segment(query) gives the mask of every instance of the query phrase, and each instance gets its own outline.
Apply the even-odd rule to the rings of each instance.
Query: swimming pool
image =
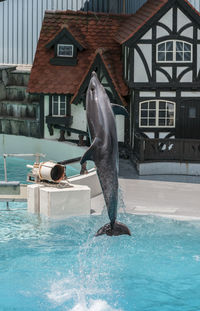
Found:
[[[106,214],[101,216],[71,218],[64,221],[51,221],[32,216],[23,210],[0,213],[0,310],[19,311],[61,310],[76,311],[142,311],[165,311],[174,310],[179,311],[199,310],[200,302],[199,290],[200,286],[200,222],[182,222],[150,216],[119,215],[119,219],[127,224],[132,232],[132,236],[109,237],[105,236],[95,238],[94,234],[107,220]]]
[[[107,214],[105,210],[102,216],[80,217],[75,217],[62,221],[49,220],[28,214],[26,208],[26,203],[10,203],[9,205],[12,211],[6,211],[4,203],[0,203],[0,208],[5,211],[0,211],[0,310],[5,311],[63,311],[176,311],[184,311],[199,310],[200,302],[199,290],[200,286],[200,222],[181,222],[174,220],[150,216],[139,216],[120,214],[118,219],[127,224],[133,236],[108,237],[104,235],[95,239],[94,235],[98,229],[108,221]],[[26,168],[22,159],[8,159],[11,180],[17,175],[17,180],[24,181],[26,174]],[[0,174],[4,174],[2,165]]]

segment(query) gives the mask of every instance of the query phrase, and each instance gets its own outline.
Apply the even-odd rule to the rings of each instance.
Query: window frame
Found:
[[[73,58],[74,56],[74,45],[72,44],[66,44],[58,43],[57,46],[57,57],[62,58],[62,57],[67,58]],[[62,46],[68,46],[72,47],[72,55],[60,55],[59,52],[59,47]]]
[[[179,40],[171,39],[172,40],[167,40],[160,42],[156,44],[156,62],[159,63],[192,63],[193,61],[193,46],[192,44],[188,42],[183,40]],[[191,59],[187,61],[185,60],[176,60],[176,52],[177,54],[176,46],[177,42],[181,42],[181,43],[185,44],[185,43],[189,45],[191,47],[190,51],[188,51],[191,54]],[[173,60],[161,60],[158,59],[159,52],[162,52],[158,50],[159,46],[164,43],[166,44],[168,42],[172,42],[173,46],[172,51],[168,51],[173,53]],[[163,51],[165,54],[165,59],[166,59],[166,53],[168,52],[166,49]],[[188,52],[184,50],[184,44],[183,46],[183,53]]]
[[[140,102],[139,103],[139,128],[175,128],[176,126],[176,102],[171,101],[164,99],[149,99],[151,100],[147,100]],[[159,116],[159,112],[163,109],[159,109],[159,103],[164,101],[166,106],[166,103],[173,104],[173,125],[159,125],[159,120],[163,118],[160,118]],[[142,119],[146,119],[148,120],[150,119],[149,114],[149,110],[155,110],[153,109],[149,109],[149,103],[151,102],[155,102],[156,106],[155,107],[156,116],[155,117],[155,125],[141,125],[141,121]],[[148,111],[148,117],[146,118],[142,118],[141,113],[142,111],[146,111],[144,110]],[[148,109],[141,109],[142,104],[145,104],[143,103],[148,103]],[[166,115],[164,119],[166,123],[167,118]],[[164,110],[162,111],[166,111],[166,107]]]
[[[56,94],[52,96],[52,116],[55,117],[63,117],[67,115],[67,106],[66,108],[67,102],[67,96],[65,95],[56,95]],[[64,111],[65,109],[65,114],[61,114],[60,111],[61,113],[61,96],[64,96],[65,100],[65,106]],[[54,114],[54,106],[55,102],[54,97],[57,96],[58,96],[58,114]]]

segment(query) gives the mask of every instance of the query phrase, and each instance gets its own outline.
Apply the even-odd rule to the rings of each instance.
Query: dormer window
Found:
[[[161,63],[168,62],[174,62],[172,63],[181,62],[188,62],[186,63],[192,62],[192,44],[189,43],[184,41],[176,40],[168,40],[157,44],[157,62]]]
[[[81,44],[72,34],[69,29],[63,28],[62,28],[52,40],[46,44],[46,48],[49,49],[54,49],[54,57],[50,59],[50,63],[53,65],[62,66],[74,66],[77,64],[78,60],[77,56],[78,52],[79,51],[83,51],[84,47]]]
[[[74,46],[69,44],[58,44],[57,47],[57,56],[62,57],[73,57]]]

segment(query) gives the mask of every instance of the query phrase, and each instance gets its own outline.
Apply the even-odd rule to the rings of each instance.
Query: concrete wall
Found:
[[[46,159],[56,161],[60,161],[82,156],[87,149],[86,147],[79,147],[76,145],[71,143],[65,142],[52,141],[52,140],[39,139],[28,137],[21,136],[9,135],[0,134],[0,157],[5,153],[42,153],[46,154]]]
[[[156,162],[154,163],[141,163],[137,164],[137,168],[139,175],[185,175],[200,176],[200,164],[198,163],[186,163],[166,162]]]

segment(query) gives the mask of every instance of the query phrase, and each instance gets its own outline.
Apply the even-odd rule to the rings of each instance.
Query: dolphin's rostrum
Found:
[[[118,198],[118,144],[115,119],[113,112],[114,110],[116,114],[122,114],[127,115],[127,111],[121,106],[113,105],[113,110],[109,99],[104,88],[99,81],[95,72],[93,72],[88,88],[86,98],[86,109],[88,125],[92,143],[90,147],[83,156],[81,160],[81,165],[88,160],[94,161],[97,169],[97,173],[99,178],[108,212],[110,223],[100,228],[96,234],[97,236],[102,234],[113,235],[117,235],[126,234],[131,235],[130,230],[123,223],[116,222]]]

